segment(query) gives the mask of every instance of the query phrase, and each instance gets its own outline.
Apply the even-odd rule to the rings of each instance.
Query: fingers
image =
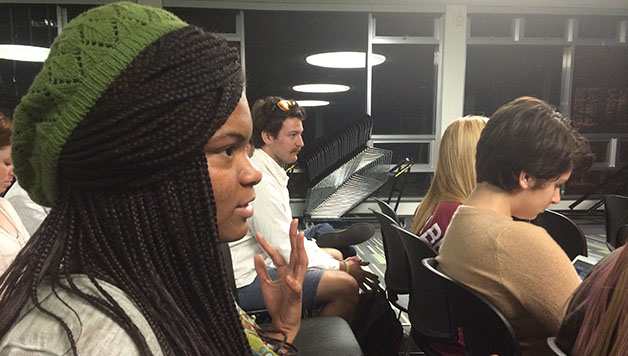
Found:
[[[290,276],[286,276],[285,283],[294,294],[294,297],[299,298],[301,298],[302,288],[302,284]]]
[[[254,262],[256,273],[260,281],[260,283],[270,283],[271,281],[267,268],[262,256],[259,254],[255,256],[254,257]]]
[[[295,278],[302,282],[305,277],[306,272],[307,268],[308,262],[307,254],[304,247],[304,235],[302,232],[298,232],[298,219],[293,219],[290,226],[290,238],[291,248],[290,261],[289,265],[291,270],[295,273]]]
[[[286,265],[286,261],[281,255],[276,248],[267,242],[258,231],[255,235],[256,239],[261,247],[263,248],[270,257],[275,266],[279,267]]]

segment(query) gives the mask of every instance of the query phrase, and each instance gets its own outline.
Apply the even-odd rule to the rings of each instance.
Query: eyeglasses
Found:
[[[298,104],[296,101],[292,100],[287,100],[283,99],[283,100],[278,101],[276,105],[273,108],[274,111],[276,109],[274,108],[279,108],[280,110],[285,112],[289,111],[292,107],[298,106]]]

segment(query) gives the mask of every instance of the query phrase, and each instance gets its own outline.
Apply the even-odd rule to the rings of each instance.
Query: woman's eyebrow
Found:
[[[240,141],[246,141],[246,138],[242,133],[233,131],[233,132],[218,133],[211,139],[215,140],[219,140],[227,138],[231,138],[234,139],[239,142]]]

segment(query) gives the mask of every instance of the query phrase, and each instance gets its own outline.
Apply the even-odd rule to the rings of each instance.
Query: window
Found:
[[[236,15],[240,12],[236,10],[208,9],[192,8],[185,8],[165,7],[164,9],[173,13],[191,25],[200,27],[208,31],[220,33],[228,33],[232,34],[236,33]]]
[[[304,122],[304,141],[306,146],[313,143],[316,137],[322,137],[336,129],[347,125],[351,120],[364,114],[366,109],[366,68],[343,69],[318,67],[308,64],[304,59],[309,55],[325,52],[338,51],[355,51],[366,52],[367,39],[368,17],[365,13],[254,11],[246,11],[244,15],[245,23],[245,45],[247,77],[247,95],[251,105],[257,99],[272,95],[299,100],[328,100],[330,105],[306,108],[307,118]],[[292,90],[293,85],[316,83],[342,84],[350,87],[349,91],[338,93],[303,93]]]
[[[628,47],[592,46],[577,46],[575,52],[571,117],[576,127],[583,133],[628,133],[628,66]]]
[[[374,134],[434,134],[435,70],[434,57],[435,45],[373,45],[373,52],[385,55],[388,61],[373,68],[372,101],[372,114],[374,122]]]
[[[478,114],[489,116],[502,105],[520,96],[533,96],[544,100],[558,107],[560,103],[560,96],[563,49],[557,46],[518,46],[508,45],[504,46],[474,45],[468,47],[467,56],[464,111],[465,115]]]

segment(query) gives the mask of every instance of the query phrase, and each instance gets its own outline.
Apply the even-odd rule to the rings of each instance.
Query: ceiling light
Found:
[[[322,53],[311,55],[306,58],[306,62],[312,65],[330,68],[365,68],[366,56],[365,52],[330,52],[326,53]],[[373,66],[381,64],[386,60],[385,56],[378,54],[373,54],[372,57]]]
[[[325,106],[330,104],[330,102],[329,101],[319,100],[297,100],[298,105],[304,107],[308,107]]]
[[[302,85],[297,85],[292,87],[292,89],[298,92],[315,93],[328,93],[347,92],[350,88],[349,86],[337,84],[304,84]]]
[[[20,45],[0,44],[0,59],[14,60],[21,61],[40,62],[44,62],[50,52],[50,48],[32,46]]]

